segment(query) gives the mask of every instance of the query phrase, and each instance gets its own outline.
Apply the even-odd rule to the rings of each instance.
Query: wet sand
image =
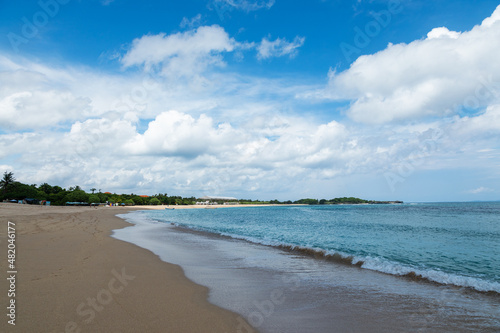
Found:
[[[189,279],[210,288],[209,299],[211,303],[238,313],[261,332],[270,333],[280,332],[301,333],[305,332],[332,333],[357,332],[362,333],[385,332],[497,332],[500,325],[498,313],[500,301],[496,295],[489,295],[462,288],[431,283],[422,280],[390,275],[331,260],[317,259],[299,252],[287,251],[277,247],[267,246],[225,236],[185,228],[148,218],[149,214],[142,212],[119,215],[135,225],[114,231],[113,237],[127,241],[150,250],[166,262],[180,265]]]
[[[2,226],[0,232],[2,278],[0,285],[2,316],[0,332],[225,332],[250,331],[248,324],[238,315],[207,302],[208,289],[188,280],[179,266],[166,263],[149,251],[110,237],[112,230],[130,225],[114,215],[140,208],[108,207],[91,208],[87,207],[45,207],[0,203],[0,218]],[[7,221],[15,223],[16,246],[15,277],[15,297],[5,298],[9,289],[7,253]],[[15,299],[15,326],[8,324],[7,308],[10,299]]]

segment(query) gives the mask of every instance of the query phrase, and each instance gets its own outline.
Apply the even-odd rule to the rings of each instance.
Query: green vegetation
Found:
[[[123,204],[128,206],[139,205],[159,204],[170,205],[184,205],[195,204],[197,198],[183,198],[179,196],[169,196],[166,194],[157,194],[153,196],[143,196],[132,194],[119,194],[103,193],[95,188],[90,189],[91,193],[87,193],[79,186],[70,187],[69,189],[64,189],[58,186],[54,186],[44,183],[39,186],[35,184],[30,185],[21,183],[16,181],[12,172],[5,172],[0,183],[0,201],[9,200],[17,200],[34,199],[35,202],[44,201],[50,201],[52,205],[64,205],[68,202],[90,203],[104,203]]]
[[[39,186],[35,184],[29,185],[16,181],[12,172],[5,172],[0,182],[0,201],[9,200],[17,200],[34,199],[35,202],[42,201],[50,201],[52,205],[64,205],[68,202],[90,203],[108,203],[131,206],[136,205],[191,205],[196,203],[197,199],[194,197],[185,198],[178,196],[168,196],[167,193],[161,193],[151,196],[142,196],[134,194],[112,194],[108,192],[102,193],[100,189],[95,194],[96,188],[90,188],[91,193],[88,193],[78,186],[71,187],[67,190],[58,186],[54,186],[44,183]],[[352,204],[378,204],[401,203],[403,201],[379,201],[367,200],[351,197],[342,197],[344,198],[324,199],[314,199],[308,198],[295,201],[283,201],[275,200],[265,201],[246,199],[239,200],[239,204],[296,204],[319,205]],[[221,205],[224,201],[222,200],[216,200]]]
[[[157,198],[152,198],[149,203],[151,205],[160,205],[161,203],[159,199]]]

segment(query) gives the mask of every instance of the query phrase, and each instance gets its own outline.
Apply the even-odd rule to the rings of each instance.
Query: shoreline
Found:
[[[156,254],[164,261],[174,263],[183,267],[187,277],[196,283],[209,287],[211,302],[221,307],[237,312],[252,325],[263,332],[273,332],[285,329],[289,332],[313,331],[318,332],[340,332],[348,331],[367,332],[379,331],[398,332],[409,330],[431,329],[436,332],[446,332],[467,327],[474,331],[499,327],[487,317],[494,313],[499,299],[495,296],[450,285],[436,284],[357,267],[329,260],[315,259],[309,255],[219,234],[183,228],[171,223],[153,222],[139,212],[121,216],[134,226],[115,231],[113,237],[147,248]]]
[[[148,208],[144,206],[128,207],[46,207],[0,203],[0,217],[3,222],[0,237],[1,243],[7,244],[7,221],[15,222],[16,244],[16,264],[15,327],[7,323],[8,318],[4,313],[0,331],[8,332],[16,330],[54,332],[143,332],[219,332],[254,331],[247,322],[237,314],[212,304],[208,300],[208,288],[197,284],[188,279],[180,266],[162,261],[158,256],[146,249],[111,237],[113,230],[129,227],[129,223],[114,215]],[[1,279],[0,292],[8,293],[9,287],[7,279]],[[7,272],[7,251],[1,258],[3,274]],[[9,299],[2,298],[1,304],[7,313]]]

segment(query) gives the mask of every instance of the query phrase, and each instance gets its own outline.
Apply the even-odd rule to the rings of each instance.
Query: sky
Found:
[[[432,201],[469,201],[500,200],[500,5],[499,1],[341,0],[189,0],[183,1],[77,0],[0,1],[0,172],[12,172],[22,183],[70,186],[120,193],[179,195],[201,197],[206,195],[268,200],[354,196],[377,200]]]

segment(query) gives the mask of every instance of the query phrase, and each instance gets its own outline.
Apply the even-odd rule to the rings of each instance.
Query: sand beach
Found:
[[[0,324],[0,331],[5,332],[224,332],[249,331],[249,325],[236,314],[210,304],[207,300],[207,289],[188,280],[179,266],[166,263],[149,251],[128,243],[109,237],[111,230],[128,226],[126,222],[114,215],[140,208],[108,207],[91,208],[87,207],[45,207],[0,203],[2,257],[0,261],[2,274],[0,288],[2,295],[6,295],[10,287],[14,286],[14,297],[2,297],[1,306],[5,313]],[[7,225],[10,220],[15,230],[15,274],[8,274],[7,249]],[[11,299],[15,299],[15,326],[9,323],[8,309]],[[6,280],[10,275],[14,275],[15,281]]]

